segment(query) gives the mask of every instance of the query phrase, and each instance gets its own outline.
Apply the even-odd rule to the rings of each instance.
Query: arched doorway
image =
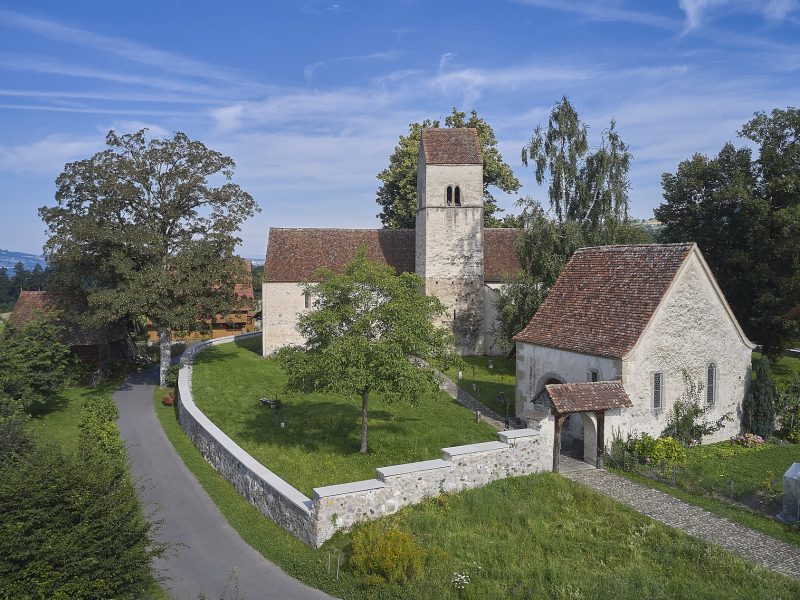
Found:
[[[588,413],[571,413],[566,416],[562,425],[560,455],[590,464],[595,466],[597,454],[597,433],[595,420]]]

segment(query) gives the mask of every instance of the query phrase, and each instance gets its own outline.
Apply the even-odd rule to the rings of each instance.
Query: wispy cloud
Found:
[[[679,5],[685,16],[685,28],[687,32],[699,29],[707,21],[717,16],[739,13],[759,15],[768,22],[772,24],[777,24],[782,22],[798,9],[798,0],[679,0]]]
[[[387,61],[396,58],[398,53],[391,51],[386,52],[377,52],[368,54],[353,56],[347,56],[328,59],[309,64],[304,67],[304,76],[307,84],[312,84],[315,73],[319,70],[339,63],[365,61]]]
[[[517,0],[519,3],[539,8],[544,8],[573,14],[586,19],[597,21],[616,21],[633,23],[670,31],[680,30],[680,23],[673,19],[642,11],[621,8],[616,4],[610,4],[609,2],[588,0],[574,1],[550,0]]]
[[[84,157],[102,148],[103,144],[102,135],[84,139],[76,139],[58,135],[53,135],[31,143],[9,146],[0,145],[0,169],[15,172],[41,173],[51,175],[59,172],[66,162]]]
[[[263,89],[262,85],[253,82],[234,69],[227,68],[191,59],[122,38],[106,36],[51,20],[37,17],[5,9],[0,9],[0,26],[26,31],[47,38],[90,48],[123,58],[129,61],[145,65],[176,74],[189,75],[194,78],[234,84],[250,88]]]

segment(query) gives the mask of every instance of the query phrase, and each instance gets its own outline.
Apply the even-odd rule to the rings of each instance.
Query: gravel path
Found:
[[[603,470],[591,469],[562,473],[565,477],[590,487],[613,499],[618,501],[651,518],[734,552],[746,560],[787,576],[800,580],[800,547],[786,543],[713,514],[699,507],[689,504],[660,491],[647,487]]]
[[[293,600],[322,600],[330,597],[291,578],[249,546],[227,522],[199,483],[187,468],[166,437],[154,411],[152,396],[157,370],[152,369],[128,379],[113,395],[120,412],[119,425],[122,437],[126,444],[134,478],[145,485],[140,494],[147,513],[157,509],[154,518],[162,521],[158,535],[163,541],[175,545],[174,551],[153,566],[169,579],[163,584],[172,598],[196,600],[201,592],[209,599],[220,598],[228,586],[228,598],[234,593],[230,573],[236,572],[239,596],[251,600],[268,599]]]

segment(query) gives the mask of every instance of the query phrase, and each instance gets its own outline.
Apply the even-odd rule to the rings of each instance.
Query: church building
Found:
[[[517,274],[520,268],[514,245],[518,230],[483,227],[483,162],[477,130],[473,128],[431,128],[422,130],[417,177],[417,208],[415,229],[392,230],[388,229],[271,228],[268,236],[263,287],[263,350],[265,356],[288,344],[301,344],[303,340],[296,327],[298,317],[312,307],[313,299],[303,294],[302,283],[314,281],[314,272],[321,267],[340,272],[361,246],[365,246],[370,260],[393,266],[397,273],[415,272],[423,278],[425,293],[436,295],[448,309],[440,323],[453,329],[459,352],[465,355],[498,354],[507,349],[494,336],[496,320],[494,301],[498,289],[506,278]]]

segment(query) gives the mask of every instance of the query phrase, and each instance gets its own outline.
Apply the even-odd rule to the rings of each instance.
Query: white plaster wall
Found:
[[[681,371],[687,368],[693,380],[705,383],[708,364],[712,361],[717,364],[717,394],[715,407],[710,416],[713,420],[729,411],[734,417],[723,430],[707,438],[704,442],[718,441],[739,432],[741,406],[750,377],[752,349],[741,337],[705,272],[698,256],[692,252],[670,291],[637,345],[623,362],[623,384],[634,406],[615,419],[607,419],[606,429],[610,432],[610,426],[620,427],[623,433],[635,431],[659,435],[664,427],[668,411],[685,390]],[[664,411],[654,416],[652,409],[652,379],[655,372],[664,372]]]
[[[548,379],[556,379],[564,383],[590,382],[590,370],[597,370],[599,382],[620,379],[622,375],[622,362],[618,359],[593,356],[521,342],[517,345],[516,372],[517,377],[516,398],[516,415],[523,415],[529,410],[531,402],[539,395]]]
[[[301,284],[297,283],[286,283],[264,282],[262,286],[262,307],[263,321],[262,330],[263,334],[262,341],[263,355],[268,356],[281,347],[294,344],[301,344],[305,341],[298,331],[296,326],[298,317],[308,310],[305,306],[305,300]]]
[[[511,348],[502,343],[498,343],[495,332],[498,325],[497,318],[497,312],[495,304],[499,290],[504,286],[500,283],[484,283],[484,293],[483,298],[484,314],[483,320],[484,334],[484,341],[483,346],[485,354],[494,355],[506,355]]]

